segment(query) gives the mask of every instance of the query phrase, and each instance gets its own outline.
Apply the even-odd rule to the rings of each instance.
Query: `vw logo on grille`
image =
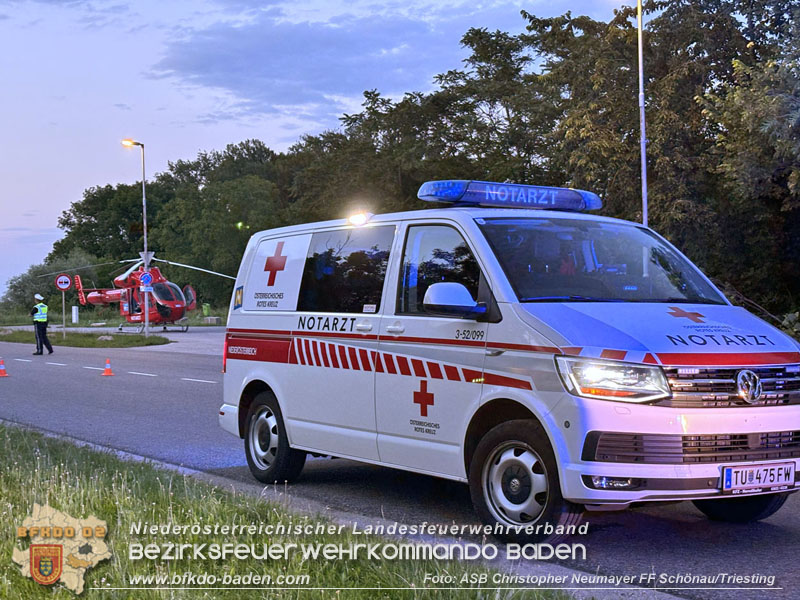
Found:
[[[737,387],[738,395],[746,402],[750,404],[756,404],[762,395],[762,384],[758,376],[752,370],[742,370],[737,375]]]

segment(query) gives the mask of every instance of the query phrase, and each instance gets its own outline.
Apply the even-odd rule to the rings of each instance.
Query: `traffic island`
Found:
[[[170,340],[165,337],[156,335],[147,336],[136,334],[82,333],[72,332],[68,330],[66,336],[50,334],[49,339],[53,346],[64,346],[90,348],[125,348],[168,344]],[[14,329],[0,330],[0,342],[21,343],[32,345],[35,343],[33,331]]]

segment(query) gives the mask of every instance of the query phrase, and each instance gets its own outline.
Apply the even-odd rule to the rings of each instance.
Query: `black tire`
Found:
[[[266,391],[258,394],[253,401],[248,412],[245,433],[245,452],[249,468],[254,477],[263,483],[290,482],[296,479],[302,471],[306,457],[306,452],[290,448],[280,408],[276,398],[271,392]]]
[[[711,520],[735,523],[749,523],[765,519],[777,512],[787,500],[789,493],[778,493],[774,494],[758,495],[742,497],[696,500],[692,503]]]
[[[525,419],[508,421],[493,428],[480,440],[470,463],[469,476],[470,493],[475,511],[485,524],[493,526],[497,523],[507,526],[506,533],[495,536],[505,541],[532,543],[548,541],[552,543],[564,536],[544,531],[545,524],[550,522],[554,529],[558,526],[577,526],[582,518],[583,506],[567,501],[562,497],[555,457],[547,436],[539,421]],[[534,526],[542,524],[542,531],[532,533],[509,531],[508,526]]]

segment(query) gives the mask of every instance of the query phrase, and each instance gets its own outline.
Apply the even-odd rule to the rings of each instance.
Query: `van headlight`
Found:
[[[561,378],[568,391],[574,395],[588,398],[639,403],[648,402],[670,397],[670,388],[662,369],[656,366],[637,365],[607,361],[560,356],[556,356],[556,363]]]

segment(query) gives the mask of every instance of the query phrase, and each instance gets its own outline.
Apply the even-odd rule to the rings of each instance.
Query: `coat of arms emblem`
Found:
[[[30,569],[32,578],[38,583],[42,585],[50,585],[58,581],[62,573],[62,567],[63,549],[62,545],[48,544],[30,544]]]

